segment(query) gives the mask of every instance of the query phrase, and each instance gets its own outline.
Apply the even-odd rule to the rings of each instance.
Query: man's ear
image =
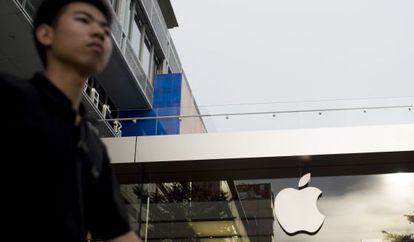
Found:
[[[54,31],[52,27],[46,24],[42,24],[38,26],[36,30],[36,37],[39,42],[46,47],[50,46],[53,43]]]

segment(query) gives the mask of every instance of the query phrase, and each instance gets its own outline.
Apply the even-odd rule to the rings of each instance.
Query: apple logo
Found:
[[[310,183],[311,174],[307,173],[299,180],[299,190],[291,188],[286,188],[279,192],[275,199],[275,214],[280,225],[285,232],[290,235],[294,235],[300,233],[316,234],[320,229],[325,219],[324,215],[320,213],[317,207],[317,201],[323,192],[319,189],[314,187],[305,187]]]

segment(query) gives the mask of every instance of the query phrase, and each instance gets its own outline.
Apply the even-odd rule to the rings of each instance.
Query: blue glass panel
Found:
[[[180,116],[181,96],[181,91],[182,77],[181,72],[177,74],[167,74],[157,75],[154,82],[154,92],[153,109],[149,110],[135,111],[129,111],[121,112],[121,118],[140,117],[154,117],[154,119],[138,120],[136,122],[128,121],[122,121],[122,132],[123,136],[161,135],[178,134],[180,129],[179,117],[167,118],[158,118],[156,117]]]

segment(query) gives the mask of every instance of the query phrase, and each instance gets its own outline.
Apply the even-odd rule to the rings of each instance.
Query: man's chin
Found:
[[[83,75],[88,76],[92,76],[100,74],[103,70],[104,68],[102,66],[94,64],[85,64],[80,67],[80,69]]]

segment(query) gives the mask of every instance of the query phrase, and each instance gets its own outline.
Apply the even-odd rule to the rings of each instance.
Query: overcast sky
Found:
[[[170,31],[196,100],[202,111],[209,113],[267,111],[285,109],[325,108],[359,106],[355,101],[329,101],[300,103],[304,101],[378,98],[369,101],[370,105],[391,105],[395,100],[389,97],[412,97],[414,88],[414,33],[412,25],[414,21],[414,0],[349,0],[345,1],[325,0],[293,0],[288,1],[274,0],[209,0],[205,1],[173,0],[172,3],[180,26]],[[236,123],[232,123],[227,119],[221,118],[222,123],[215,121],[218,130],[228,130],[235,126],[240,129],[240,120]],[[228,106],[227,104],[254,103],[268,103],[271,102],[289,102],[285,104]],[[396,101],[399,105],[414,103],[412,98],[401,98]],[[262,119],[256,116],[253,120]]]

